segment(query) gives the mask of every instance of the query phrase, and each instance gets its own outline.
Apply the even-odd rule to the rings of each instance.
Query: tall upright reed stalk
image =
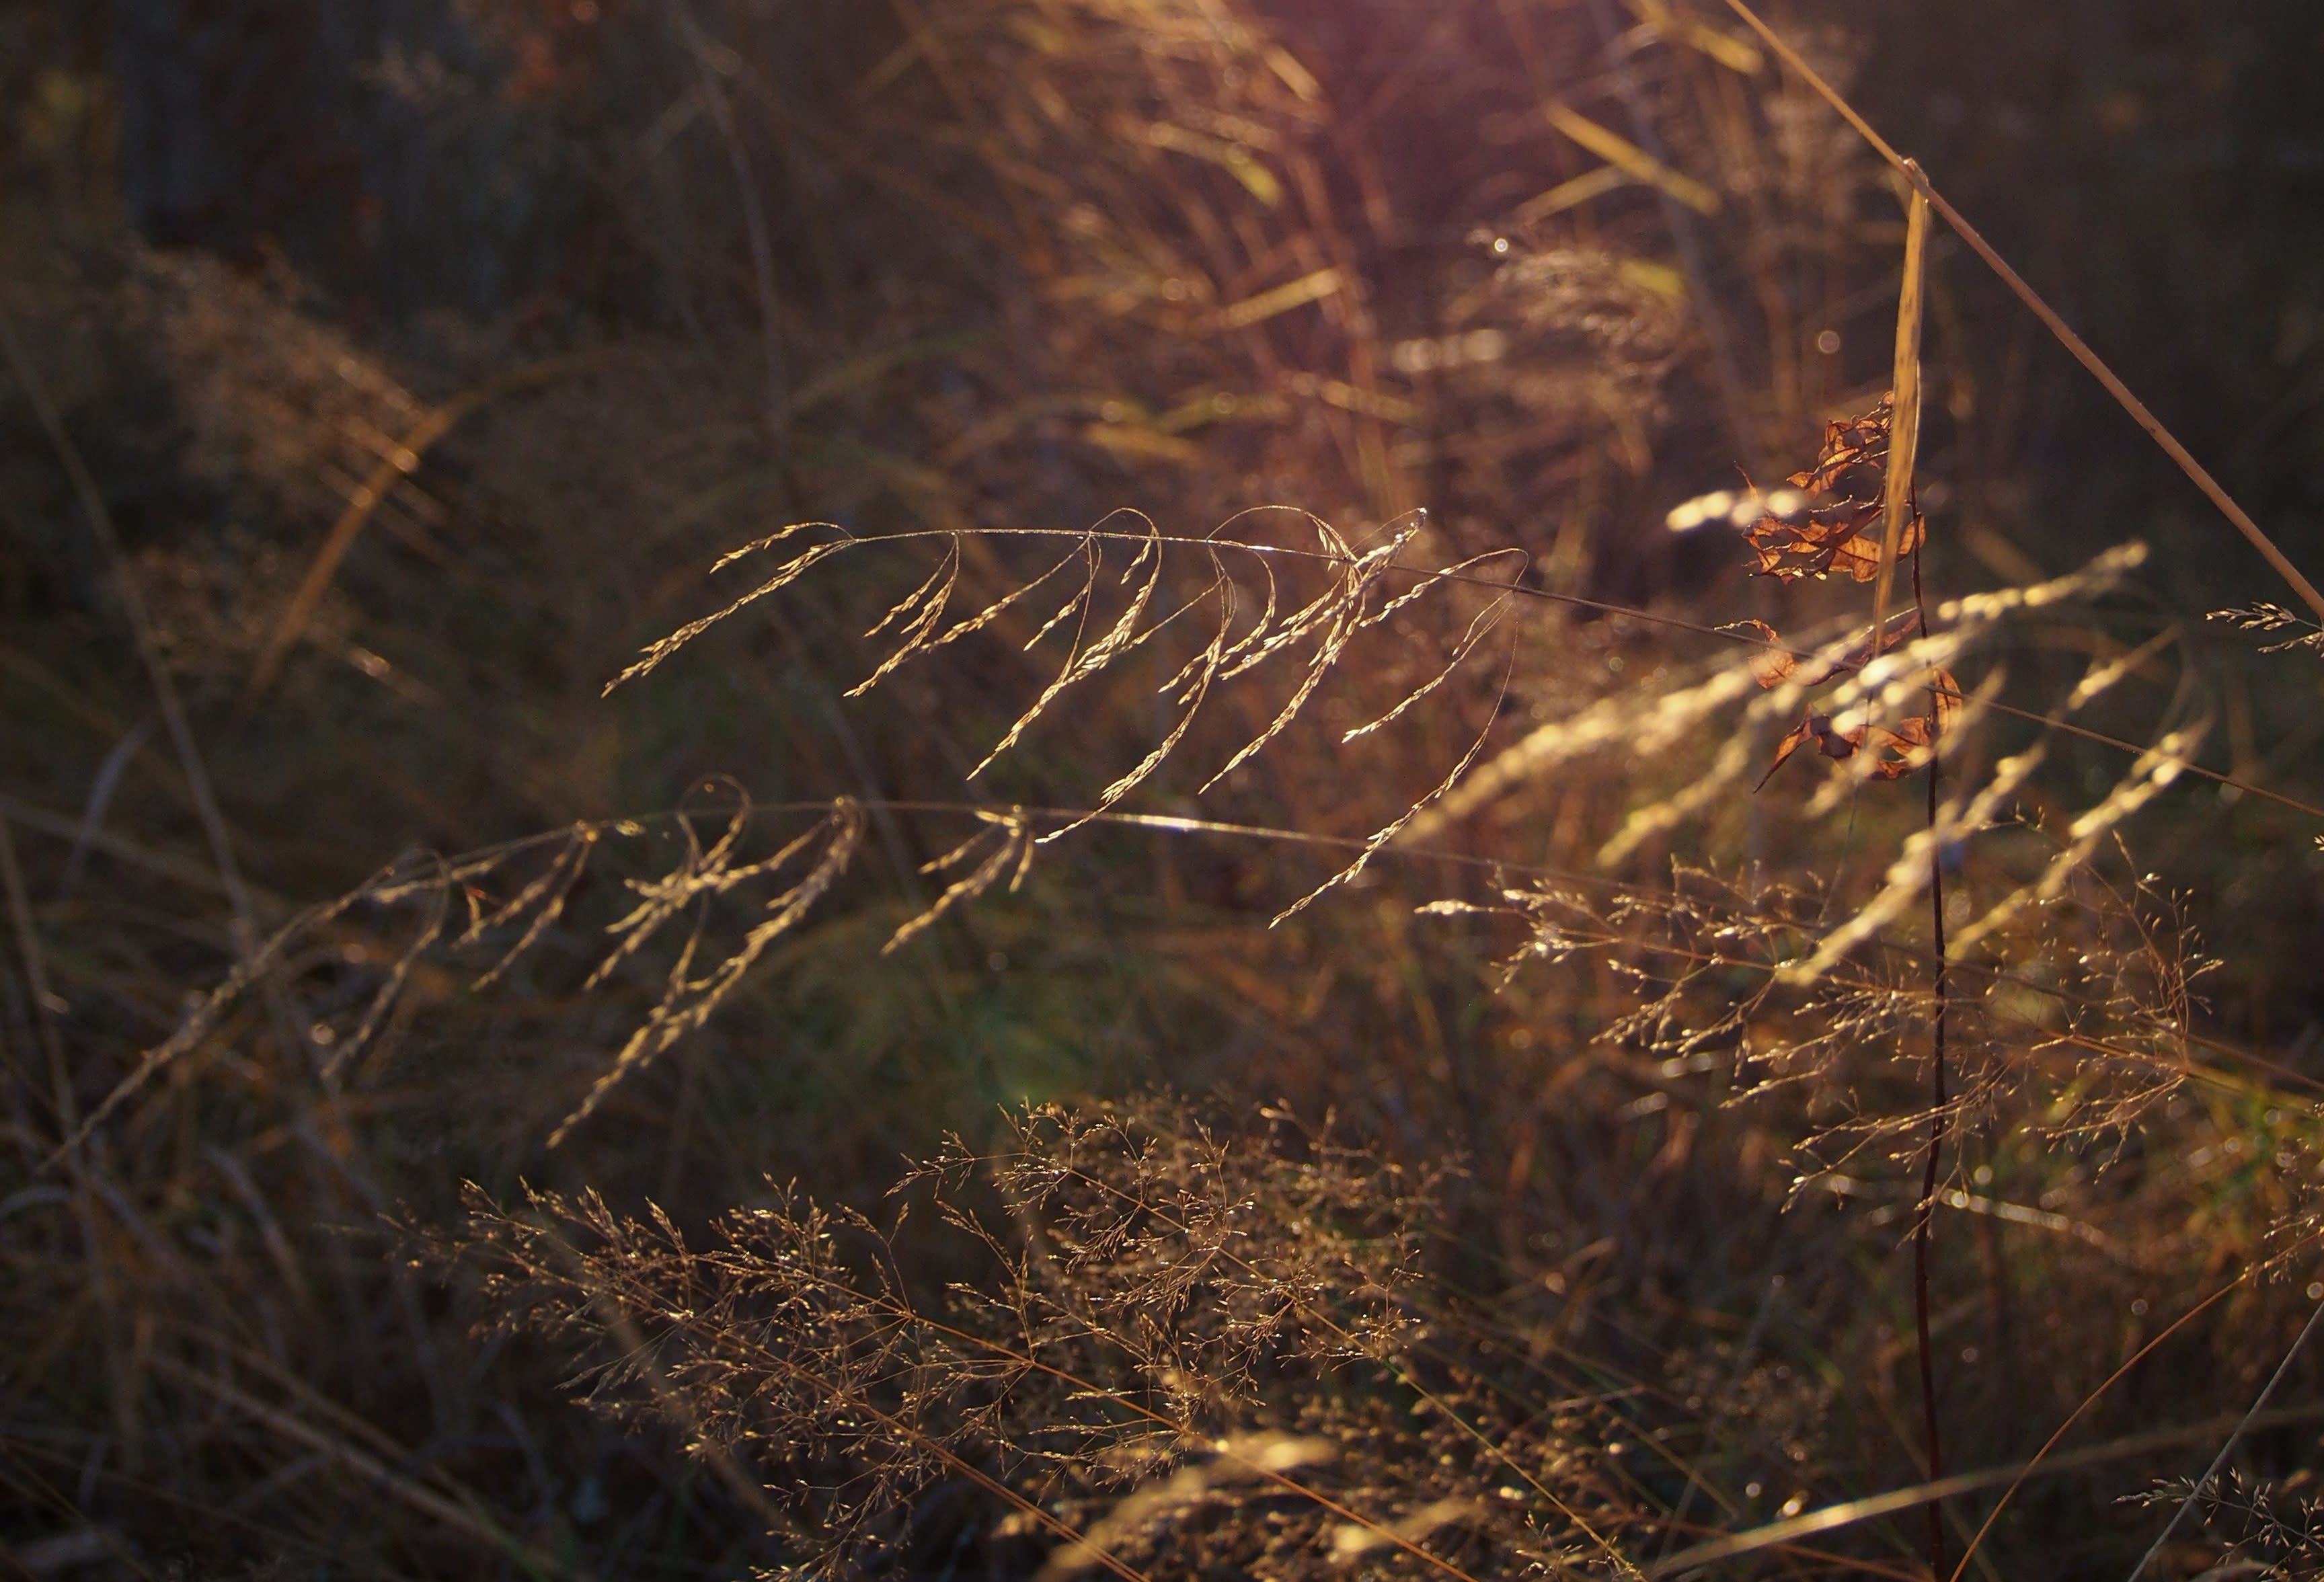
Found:
[[[1929,698],[1932,731],[1925,774],[1931,933],[1933,946],[1932,1037],[1932,1107],[1923,1184],[1914,1223],[1914,1312],[1928,1480],[1941,1483],[1944,1476],[1931,1322],[1931,1252],[1941,1153],[1950,1117],[1946,1064],[1947,972],[1942,850],[1937,831],[1942,743],[1938,734],[1944,713],[1932,682]],[[1923,381],[1921,357],[1930,205],[1916,183],[1906,193],[1907,227],[1895,339],[1894,412],[1886,479],[1884,534],[1874,604],[1873,633],[1885,631],[1895,567],[1906,527],[1917,515],[1914,502],[1914,469],[1920,436]],[[1932,1574],[1945,1574],[1943,1514],[1941,1502],[1932,1499],[1928,1511],[1928,1544]],[[1923,538],[1913,550],[1912,582],[1918,632],[1924,642],[1930,635],[1922,574]]]

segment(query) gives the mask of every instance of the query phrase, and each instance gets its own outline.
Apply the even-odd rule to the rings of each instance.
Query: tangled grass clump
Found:
[[[1425,1277],[1434,1188],[1274,1110],[1267,1136],[1219,1136],[1181,1102],[1152,1099],[1079,1110],[1051,1106],[1018,1114],[989,1153],[955,1141],[899,1184],[894,1225],[819,1209],[787,1187],[723,1218],[699,1250],[665,1217],[621,1217],[597,1199],[533,1193],[508,1207],[475,1194],[465,1226],[436,1243],[438,1259],[483,1270],[482,1295],[503,1321],[588,1358],[585,1397],[604,1411],[682,1418],[698,1452],[782,1489],[803,1568],[913,1575],[945,1563],[981,1573],[1183,1575],[1223,1567],[1329,1577],[1357,1558],[1416,1574],[1523,1576],[1598,1554],[1635,1519],[1629,1496],[1592,1450],[1584,1409],[1533,1410],[1480,1326]],[[938,1293],[914,1291],[904,1208],[924,1206],[982,1267]]]

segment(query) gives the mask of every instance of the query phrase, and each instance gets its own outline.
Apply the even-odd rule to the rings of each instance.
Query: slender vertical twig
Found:
[[[1944,1477],[1934,1375],[1930,1298],[1933,1217],[1940,1172],[1940,1158],[1949,1126],[1947,1053],[1948,971],[1942,843],[1937,837],[1941,788],[1940,726],[1942,713],[1933,687],[1930,698],[1931,729],[1926,783],[1926,820],[1931,837],[1929,852],[1931,913],[1934,961],[1932,992],[1932,1112],[1922,1191],[1914,1228],[1914,1297],[1917,1347],[1930,1482]],[[1932,1498],[1927,1506],[1932,1576],[1941,1578],[1946,1573],[1941,1498]],[[1913,586],[1920,637],[1927,639],[1928,628],[1921,571],[1922,555],[1916,551],[1913,562]]]
[[[1925,295],[1923,288],[1931,207],[1923,184],[1913,180],[1906,197],[1907,235],[1896,327],[1888,450],[1884,486],[1884,531],[1877,575],[1870,653],[1877,657],[1883,643],[1899,554],[1911,554],[1914,607],[1921,639],[1930,635],[1921,572],[1925,529],[1907,543],[1907,532],[1920,528],[1914,492],[1922,402],[1921,351]],[[1933,685],[1929,695],[1926,822],[1930,835],[1930,889],[1934,953],[1932,1038],[1933,1103],[1923,1185],[1914,1227],[1914,1302],[1928,1479],[1933,1485],[1944,1476],[1931,1325],[1931,1271],[1934,1207],[1948,1116],[1945,934],[1941,845],[1938,841],[1940,771],[1938,732],[1943,712]],[[1927,1503],[1928,1550],[1932,1577],[1945,1576],[1941,1501],[1933,1497]],[[1918,170],[1906,161],[1908,179]]]

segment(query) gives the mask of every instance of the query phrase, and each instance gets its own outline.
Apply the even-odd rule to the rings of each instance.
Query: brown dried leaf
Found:
[[[1879,541],[1868,535],[1854,534],[1834,547],[1829,569],[1843,572],[1858,584],[1872,582],[1877,575],[1881,552]],[[1901,533],[1897,551],[1900,557],[1918,550],[1925,538],[1925,520],[1916,512]]]
[[[1755,679],[1763,689],[1771,689],[1794,677],[1802,664],[1799,657],[1782,648],[1780,634],[1766,622],[1753,618],[1730,623],[1723,630],[1745,632],[1766,646],[1754,654],[1750,662]]]
[[[1831,502],[1785,517],[1767,513],[1744,530],[1754,555],[1754,573],[1789,581],[1809,576],[1822,579],[1837,571],[1861,584],[1877,578],[1881,549],[1873,530],[1885,516],[1885,477],[1880,470],[1887,451],[1894,407],[1892,396],[1864,415],[1828,424],[1822,449],[1814,466],[1791,476],[1793,485],[1811,492],[1838,496]],[[1907,554],[1920,547],[1926,531],[1917,511],[1905,529],[1897,553]]]
[[[1851,728],[1841,727],[1834,715],[1818,714],[1809,716],[1808,725],[1820,752],[1836,760],[1843,760],[1852,757],[1863,747],[1867,728],[1860,724]]]
[[[1784,736],[1779,743],[1770,766],[1754,788],[1755,792],[1763,786],[1795,751],[1811,738],[1815,716],[1811,716]]]
[[[1930,722],[1926,717],[1913,717],[1903,722],[1895,731],[1877,725],[1858,733],[1860,741],[1868,736],[1871,750],[1877,755],[1868,772],[1879,778],[1893,781],[1900,778],[1923,763],[1931,738]]]
[[[1867,751],[1874,756],[1862,773],[1886,781],[1895,781],[1926,765],[1941,737],[1958,722],[1962,708],[1960,687],[1951,673],[1941,668],[1931,671],[1931,688],[1935,713],[1904,719],[1895,728],[1866,722],[1859,713],[1852,725],[1831,714],[1811,713],[1780,741],[1771,764],[1754,791],[1760,787],[1802,747],[1812,742],[1819,753],[1836,760],[1847,760]],[[1894,646],[1902,631],[1892,634],[1887,646]],[[1852,664],[1862,664],[1865,656],[1851,656]]]
[[[1836,492],[1846,474],[1858,467],[1881,467],[1886,461],[1894,414],[1895,395],[1891,391],[1870,411],[1851,418],[1832,420],[1827,424],[1823,444],[1814,467],[1792,476],[1794,486],[1816,492]]]

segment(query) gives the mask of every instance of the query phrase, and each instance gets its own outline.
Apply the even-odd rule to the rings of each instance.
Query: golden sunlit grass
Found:
[[[475,7],[516,61],[503,92],[592,127],[605,237],[564,333],[433,322],[398,353],[329,325],[290,271],[139,254],[110,282],[6,284],[5,506],[32,521],[0,685],[32,740],[0,787],[0,872],[8,909],[0,1554],[35,1576],[1916,1577],[2310,1573],[2322,1558],[2303,1476],[2319,1126],[2304,1055],[2238,1038],[2207,1012],[2214,950],[2135,853],[2174,791],[2216,784],[2311,835],[2299,791],[2196,760],[2218,727],[2157,570],[2178,547],[2113,533],[1992,589],[1966,584],[1938,424],[1965,422],[1942,238],[1989,262],[2309,603],[2315,593],[2259,526],[1842,94],[1848,41],[1671,4],[1358,8],[1395,48],[1243,0],[896,0],[872,27],[844,8],[566,17]],[[2311,660],[2304,618],[2265,602],[2222,613],[2293,667]],[[1731,465],[1790,485],[1745,493],[1666,535],[1668,503]],[[1895,349],[1850,384],[1821,342],[1839,323]],[[576,52],[600,21],[631,54]]]

